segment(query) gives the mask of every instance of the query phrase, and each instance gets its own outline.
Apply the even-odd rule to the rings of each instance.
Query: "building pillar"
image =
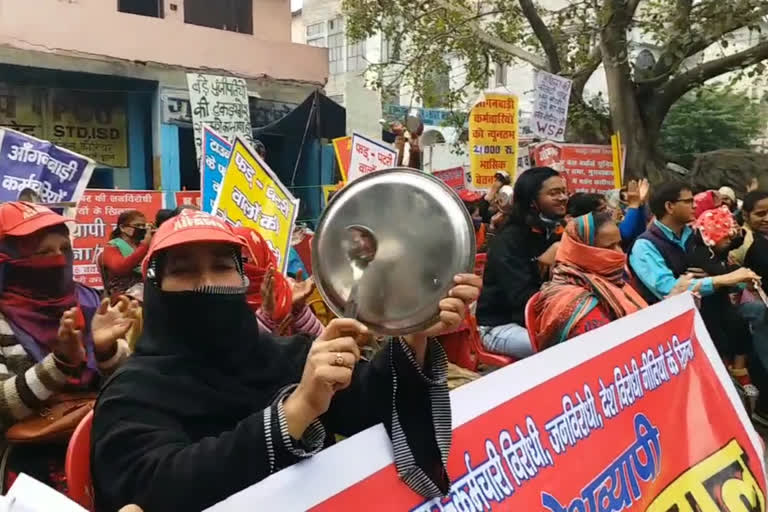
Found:
[[[148,186],[148,152],[152,150],[148,143],[149,138],[147,131],[150,127],[149,119],[145,97],[141,94],[128,92],[126,102],[128,132],[130,188],[136,190],[146,190]]]
[[[175,206],[175,192],[180,190],[180,170],[179,147],[179,127],[175,125],[161,123],[161,152],[160,156],[161,162],[161,187],[165,194],[165,203],[168,208]]]

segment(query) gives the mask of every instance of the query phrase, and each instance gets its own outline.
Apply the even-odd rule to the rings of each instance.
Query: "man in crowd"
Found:
[[[657,187],[652,194],[650,204],[651,210],[656,218],[647,230],[637,240],[631,250],[629,260],[630,266],[636,278],[638,290],[649,304],[658,302],[669,294],[679,277],[689,271],[688,254],[692,250],[693,238],[693,230],[689,224],[695,220],[694,209],[694,196],[689,186],[682,183],[666,183]],[[748,279],[752,273],[743,269],[728,274],[711,277],[703,276],[701,272],[694,272],[701,276],[691,282],[691,287],[698,287],[700,295],[705,296],[713,294],[717,288],[736,285]]]

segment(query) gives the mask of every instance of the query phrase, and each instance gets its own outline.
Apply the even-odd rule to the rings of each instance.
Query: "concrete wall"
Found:
[[[183,23],[183,0],[166,0],[165,18],[155,18],[117,12],[116,1],[100,0],[44,0],[44,8],[39,1],[19,0],[3,0],[0,4],[0,46],[56,54],[85,56],[94,59],[109,58],[197,69],[223,70],[245,77],[271,76],[275,78],[324,83],[328,68],[326,50],[291,43],[291,19],[289,3],[285,0],[254,0],[254,35],[241,34]],[[172,3],[177,5],[176,12],[169,9]]]

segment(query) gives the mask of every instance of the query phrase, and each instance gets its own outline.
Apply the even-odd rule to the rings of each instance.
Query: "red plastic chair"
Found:
[[[68,444],[65,463],[65,472],[67,480],[69,498],[88,510],[93,512],[93,489],[90,465],[91,433],[93,418],[93,410],[81,421],[75,430]]]
[[[477,372],[478,365],[483,364],[491,366],[500,367],[513,363],[517,360],[511,357],[487,351],[482,344],[475,317],[468,313],[462,325],[457,331],[440,336],[440,341],[445,351],[449,361],[459,366]]]
[[[487,261],[487,253],[477,253],[476,255],[475,262],[474,273],[479,276],[483,276],[484,271]]]
[[[534,306],[540,297],[541,292],[537,292],[530,298],[526,304],[525,311],[525,323],[534,353],[539,351],[537,340],[537,334],[535,329],[536,323],[536,319]]]

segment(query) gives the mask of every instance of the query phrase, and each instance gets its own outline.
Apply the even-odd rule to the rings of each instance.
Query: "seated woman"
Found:
[[[143,213],[136,210],[122,212],[118,218],[117,226],[111,234],[111,238],[103,252],[101,263],[105,291],[106,295],[111,297],[123,293],[136,284],[142,281],[140,266],[143,259],[147,254],[149,243],[152,237],[152,232],[147,226],[147,220]]]
[[[121,339],[131,326],[129,300],[123,299],[114,307],[110,307],[107,300],[100,303],[100,292],[73,282],[73,253],[65,218],[42,206],[29,203],[11,202],[0,205],[0,267],[2,274],[0,289],[0,380],[4,381],[0,393],[0,426],[4,433],[14,426],[20,428],[26,419],[37,420],[50,401],[64,393],[98,390],[100,377],[114,371],[128,354],[127,344]],[[2,485],[7,488],[18,473],[24,472],[61,491],[67,492],[63,469],[66,443],[31,443],[5,446],[7,462],[4,469]]]
[[[556,255],[551,280],[542,286],[539,300],[534,305],[538,323],[536,327],[538,348],[541,350],[603,325],[644,308],[648,305],[635,290],[624,281],[624,272],[626,257],[621,248],[621,238],[619,229],[609,212],[591,213],[573,219],[567,226]]]
[[[334,320],[314,342],[304,337],[277,338],[259,331],[257,322],[245,299],[246,282],[241,261],[242,240],[221,220],[206,213],[186,211],[157,230],[145,262],[144,329],[135,353],[102,390],[96,409],[92,434],[92,468],[98,510],[115,510],[131,502],[147,511],[202,510],[290,465],[315,454],[329,443],[329,434],[350,435],[382,422],[393,440],[395,464],[402,479],[414,490],[426,496],[441,496],[450,488],[445,466],[451,435],[451,415],[445,379],[446,357],[439,344],[429,338],[459,326],[467,307],[479,294],[479,278],[470,274],[457,276],[449,297],[440,301],[440,320],[425,332],[392,340],[370,361],[360,360],[360,344],[368,333],[366,327],[352,319]]]
[[[727,362],[729,371],[734,379],[748,396],[757,396],[757,389],[751,382],[747,368],[748,355],[752,350],[752,334],[748,323],[740,314],[730,297],[731,293],[740,291],[740,287],[721,287],[711,294],[701,298],[700,311],[708,331],[720,354]],[[699,269],[708,276],[720,276],[739,270],[740,266],[729,263],[729,251],[734,247],[734,240],[738,240],[739,227],[726,205],[702,212],[695,222],[696,232],[693,245],[688,254],[688,267]],[[760,279],[753,274],[755,280]]]

